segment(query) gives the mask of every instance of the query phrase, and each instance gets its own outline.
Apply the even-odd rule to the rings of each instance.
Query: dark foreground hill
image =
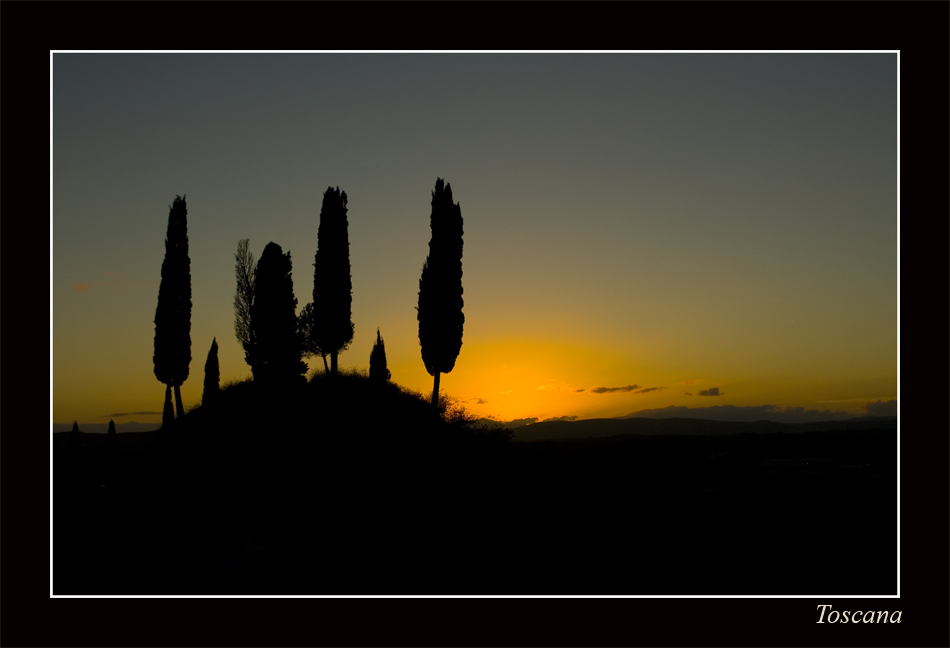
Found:
[[[82,439],[78,449],[54,439],[54,594],[886,594],[896,592],[896,435],[891,431],[705,436],[629,436],[561,442],[509,443],[503,431],[476,429],[462,416],[434,412],[421,397],[353,377],[268,392],[243,383],[226,391],[217,406],[194,411],[173,431],[119,435],[114,449]]]

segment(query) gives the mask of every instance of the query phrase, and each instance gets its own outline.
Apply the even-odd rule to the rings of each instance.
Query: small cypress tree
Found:
[[[114,457],[116,452],[117,436],[114,420],[110,419],[107,434],[107,450],[110,457]]]
[[[371,381],[385,382],[389,380],[391,375],[387,365],[384,343],[380,334],[379,329],[377,329],[377,340],[371,352],[369,364],[370,364],[369,375]]]
[[[216,338],[214,338],[206,360],[205,369],[204,387],[202,399],[202,405],[207,407],[211,405],[215,400],[219,390],[220,379],[218,357],[218,346],[216,343]]]
[[[78,422],[74,421],[69,440],[69,452],[76,455],[79,451],[81,442],[81,434],[78,426]]]

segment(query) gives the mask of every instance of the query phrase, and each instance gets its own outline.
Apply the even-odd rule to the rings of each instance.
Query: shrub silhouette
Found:
[[[329,186],[324,194],[318,230],[318,248],[315,256],[314,269],[313,305],[312,310],[313,319],[312,332],[314,339],[313,345],[324,356],[331,355],[330,372],[337,373],[338,354],[347,348],[353,339],[354,327],[351,318],[352,286],[350,271],[347,214],[347,194]]]
[[[188,377],[191,357],[190,321],[192,308],[191,293],[190,262],[188,248],[187,225],[187,208],[184,196],[177,196],[170,208],[165,245],[166,251],[161,270],[161,280],[155,319],[154,353],[153,358],[154,372],[159,381],[174,389],[178,417],[184,413],[180,390],[180,386]]]
[[[385,382],[390,379],[391,373],[388,369],[386,360],[385,347],[378,328],[377,328],[377,340],[371,352],[369,363],[370,367],[369,372],[369,378],[374,381]]]
[[[307,369],[306,365],[301,359],[301,343],[298,335],[296,309],[297,302],[293,292],[291,253],[282,253],[281,247],[271,241],[265,248],[257,265],[254,282],[254,296],[251,308],[251,336],[255,344],[256,362],[252,367],[255,381],[272,384],[283,384],[293,381],[301,381]]]
[[[202,398],[202,405],[211,405],[218,394],[220,381],[218,355],[218,346],[214,337],[213,341],[209,351],[205,366],[205,371],[204,386]]]
[[[464,321],[463,306],[462,271],[463,223],[459,204],[454,203],[450,186],[438,178],[432,195],[430,220],[432,233],[429,245],[429,254],[423,267],[420,282],[418,308],[419,336],[422,358],[427,370],[435,378],[431,402],[434,407],[438,402],[440,374],[452,372],[461,347]]]

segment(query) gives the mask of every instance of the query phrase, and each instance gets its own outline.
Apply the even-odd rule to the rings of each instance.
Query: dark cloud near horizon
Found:
[[[476,404],[481,405],[486,404],[489,402],[488,401],[482,398],[477,398],[476,400]]]
[[[585,392],[585,388],[581,388],[576,390],[575,389],[575,393]]]
[[[692,396],[692,393],[688,392],[684,392],[684,395],[687,396]]]
[[[635,384],[633,385],[629,385],[622,387],[596,387],[589,390],[593,393],[599,393],[597,394],[617,392],[618,391],[629,392],[639,388],[639,385]]]
[[[651,388],[646,388],[638,390],[636,393],[645,393],[649,392],[664,389],[668,389],[665,387],[649,387]]]
[[[517,419],[503,423],[509,428],[514,428],[532,424],[538,422],[538,418],[536,417]]]
[[[784,408],[769,404],[758,406],[743,406],[725,405],[701,407],[673,406],[641,410],[619,418],[651,418],[655,419],[672,418],[686,418],[738,422],[751,422],[766,420],[784,423],[803,423],[850,419],[859,416],[849,412],[808,410],[801,407]]]
[[[898,416],[897,400],[892,399],[887,401],[877,400],[878,401],[869,402],[864,406],[869,416]]]
[[[718,387],[714,387],[707,390],[701,390],[699,393],[700,396],[718,396],[722,395]]]
[[[546,419],[540,422],[545,422],[568,421],[576,421],[578,417],[571,415],[573,416],[568,416],[554,417]]]

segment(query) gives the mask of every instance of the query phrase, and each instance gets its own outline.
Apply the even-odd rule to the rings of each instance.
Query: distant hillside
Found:
[[[125,423],[116,423],[116,433],[155,431],[161,427],[161,423],[142,423],[133,421]],[[104,423],[93,423],[79,424],[80,431],[84,433],[103,434],[107,433],[108,429],[108,422]],[[52,430],[54,433],[67,432],[72,430],[72,423],[52,423]]]
[[[649,435],[723,435],[746,433],[770,433],[783,432],[787,433],[841,430],[866,430],[897,429],[897,417],[861,417],[846,420],[791,424],[763,420],[754,422],[735,422],[680,418],[662,419],[637,418],[615,419],[592,419],[576,421],[559,421],[543,422],[519,427],[514,430],[514,441],[566,440],[617,436],[630,434]]]

